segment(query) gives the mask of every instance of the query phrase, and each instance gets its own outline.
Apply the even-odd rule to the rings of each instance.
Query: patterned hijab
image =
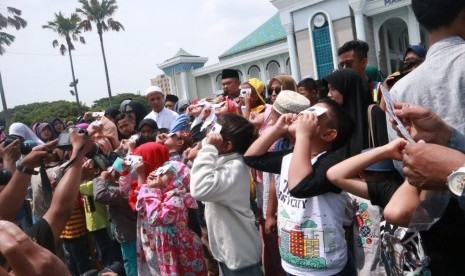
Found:
[[[187,193],[188,191],[189,193],[190,185],[190,170],[184,163],[177,161],[168,161],[163,164],[164,165],[158,169],[161,170],[170,171],[173,173],[174,177],[171,178],[170,183],[168,183],[165,189],[168,191],[170,190],[177,189],[185,189]]]

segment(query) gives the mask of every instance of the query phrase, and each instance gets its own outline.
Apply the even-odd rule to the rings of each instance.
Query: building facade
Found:
[[[172,78],[173,74],[164,70],[170,66],[181,67],[180,60],[175,57],[158,66],[170,77],[172,92],[182,98],[203,98],[209,96],[221,89],[221,71],[226,68],[237,69],[243,83],[254,76],[267,83],[273,77],[280,74],[292,75],[297,82],[306,77],[317,79],[323,78],[338,67],[337,49],[346,42],[355,39],[366,40],[370,48],[368,55],[369,64],[377,67],[386,75],[398,70],[405,51],[409,45],[419,44],[428,47],[426,30],[419,26],[411,7],[411,0],[269,0],[279,12],[220,56],[218,63],[207,66],[184,66],[190,69],[185,71],[184,76],[178,76],[177,81]]]
[[[169,77],[164,74],[161,74],[150,80],[152,86],[159,86],[162,90],[165,95],[167,94],[171,94],[171,90],[170,81]]]

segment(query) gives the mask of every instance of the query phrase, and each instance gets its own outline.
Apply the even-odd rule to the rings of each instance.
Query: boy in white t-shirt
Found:
[[[354,275],[355,271],[352,263],[348,261],[348,255],[343,226],[344,212],[348,199],[347,194],[329,182],[326,176],[327,169],[341,161],[341,157],[333,152],[348,141],[352,133],[353,123],[349,116],[335,102],[328,100],[322,100],[316,106],[326,108],[326,112],[319,116],[309,112],[305,112],[298,115],[292,114],[282,115],[275,125],[267,132],[254,142],[245,154],[246,163],[250,166],[260,170],[281,174],[278,190],[278,230],[280,253],[284,270],[291,275]],[[289,132],[295,138],[294,149],[290,151],[266,153],[267,148],[278,138]]]

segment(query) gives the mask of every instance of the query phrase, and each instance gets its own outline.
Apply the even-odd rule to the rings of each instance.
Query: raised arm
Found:
[[[373,164],[381,161],[385,159],[389,159],[402,160],[402,151],[406,144],[406,140],[399,138],[385,145],[357,155],[347,159],[330,168],[327,172],[327,176],[331,183],[348,192],[363,198],[369,199],[367,184],[364,180],[360,179],[359,174],[363,170]]]
[[[70,139],[73,149],[69,165],[63,176],[55,189],[54,195],[49,209],[43,217],[47,221],[51,228],[56,241],[59,237],[70,217],[77,197],[79,192],[79,187],[81,179],[82,165],[86,153],[92,149],[93,144],[89,137],[82,134],[78,134],[73,131],[70,131]]]
[[[244,154],[245,157],[252,156],[257,156],[265,154],[277,139],[278,139],[288,132],[288,126],[292,123],[296,116],[295,114],[286,114],[281,116],[275,124],[264,133],[256,140],[252,144]]]
[[[299,115],[294,123],[296,131],[296,141],[289,168],[292,168],[292,173],[289,173],[288,178],[288,187],[290,191],[298,185],[305,177],[313,173],[313,167],[311,163],[312,156],[311,143],[312,138],[316,135],[318,135],[318,117],[312,113],[303,113]]]
[[[420,190],[413,186],[408,183],[406,180],[397,190],[393,195],[385,208],[383,213],[386,220],[387,221],[392,224],[404,227],[408,227],[412,216],[416,208],[419,203]]]
[[[27,189],[31,179],[31,175],[35,171],[32,169],[40,166],[41,161],[46,162],[53,160],[54,156],[52,150],[55,146],[57,142],[52,142],[45,144],[38,147],[25,156],[18,167],[23,170],[16,170],[8,184],[0,194],[0,219],[14,221],[16,214],[23,204]]]

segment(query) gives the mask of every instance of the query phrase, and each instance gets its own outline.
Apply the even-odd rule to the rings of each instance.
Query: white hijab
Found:
[[[25,142],[27,140],[31,140],[35,142],[39,145],[44,144],[44,142],[40,139],[37,136],[31,129],[24,124],[22,123],[12,123],[9,129],[9,134],[13,134],[18,135],[24,138]]]

